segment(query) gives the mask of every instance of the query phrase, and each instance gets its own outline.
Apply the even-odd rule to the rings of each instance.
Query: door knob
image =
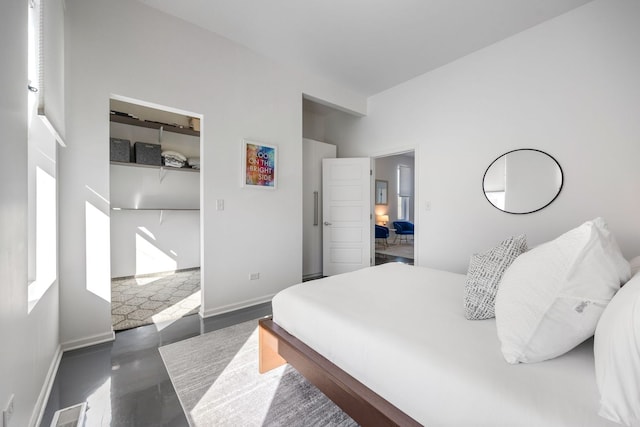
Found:
[[[326,221],[325,220],[324,225],[327,226],[331,225],[331,223]]]

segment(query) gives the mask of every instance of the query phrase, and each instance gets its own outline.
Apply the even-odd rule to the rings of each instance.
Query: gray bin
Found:
[[[110,138],[110,160],[117,162],[131,162],[131,145],[129,140],[117,138]]]
[[[161,166],[162,165],[161,152],[161,145],[143,142],[135,142],[134,146],[135,160],[136,163],[141,164]]]

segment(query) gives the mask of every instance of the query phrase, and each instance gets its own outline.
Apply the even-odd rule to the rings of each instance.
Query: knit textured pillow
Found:
[[[470,320],[481,320],[495,317],[495,299],[500,281],[504,272],[518,256],[527,250],[525,234],[515,237],[510,237],[484,254],[473,254],[471,258],[464,290],[464,305],[465,317]]]

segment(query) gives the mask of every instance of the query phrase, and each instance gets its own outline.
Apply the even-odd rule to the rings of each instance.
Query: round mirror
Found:
[[[505,153],[499,157],[487,168],[483,180],[483,191],[488,201],[496,208],[508,213],[517,214],[523,214],[535,212],[549,205],[560,193],[563,183],[563,175],[561,167],[553,157],[543,151],[532,149],[519,149]]]

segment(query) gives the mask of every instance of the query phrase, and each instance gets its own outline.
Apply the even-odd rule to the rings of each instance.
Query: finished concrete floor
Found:
[[[132,427],[189,426],[159,353],[158,347],[271,314],[271,304],[268,303],[205,319],[192,315],[181,318],[159,330],[157,325],[144,326],[116,333],[115,341],[65,353],[62,358],[44,414],[41,426],[49,426],[55,411],[83,402],[88,402],[86,427],[103,426]]]

